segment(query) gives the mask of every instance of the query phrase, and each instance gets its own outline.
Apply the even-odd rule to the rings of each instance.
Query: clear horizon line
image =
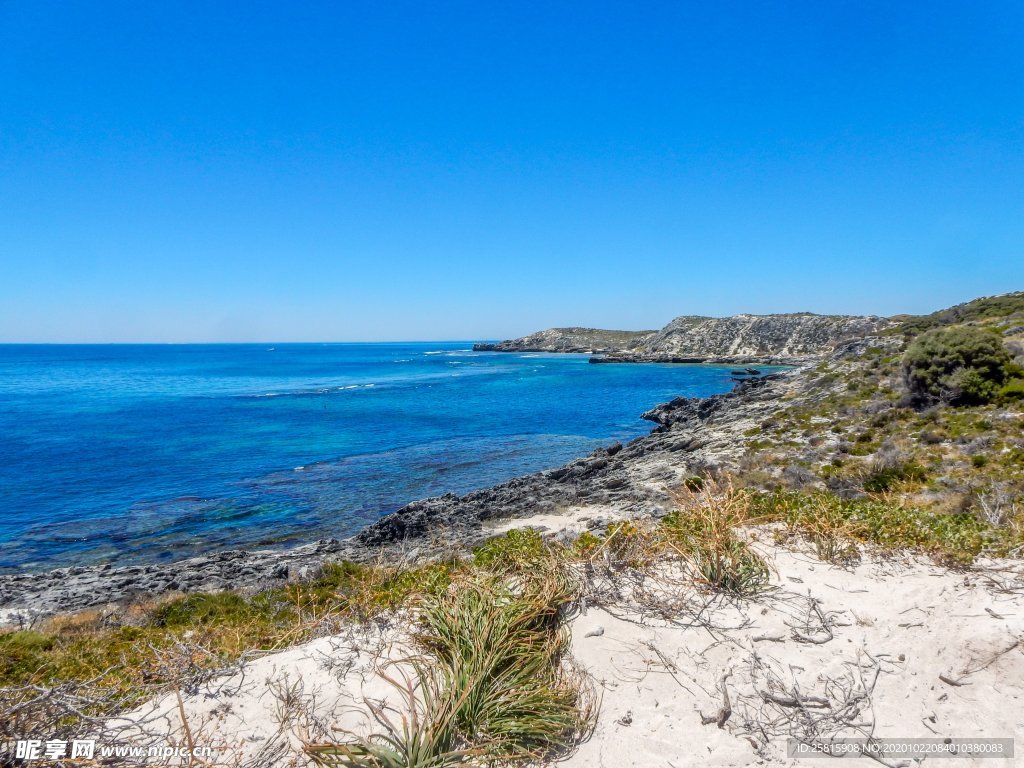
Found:
[[[331,341],[321,340],[299,341],[108,341],[40,341],[34,342],[0,341],[0,346],[173,346],[196,345],[254,345],[343,344],[448,344],[462,343],[469,344],[498,342],[506,339],[389,339],[391,340],[359,341]]]

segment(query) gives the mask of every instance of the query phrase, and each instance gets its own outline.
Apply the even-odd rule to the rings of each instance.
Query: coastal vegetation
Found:
[[[805,394],[766,417],[747,439],[747,452],[739,464],[738,483],[770,492],[786,491],[809,500],[824,491],[849,504],[885,503],[897,511],[881,517],[895,527],[905,513],[923,517],[924,531],[935,526],[946,532],[978,526],[991,527],[987,545],[1000,553],[1018,555],[1024,485],[1024,409],[1019,340],[1024,333],[1024,294],[982,299],[922,319],[909,318],[887,335],[866,341],[857,351],[825,360],[809,371]],[[947,547],[939,538],[928,544],[967,559],[979,551],[977,545],[959,549],[954,538]]]
[[[1024,292],[1018,291],[1000,295],[975,299],[968,302],[921,316],[901,316],[899,325],[892,331],[909,338],[935,328],[968,323],[1006,323],[1017,324],[1024,316]]]
[[[476,343],[473,348],[477,351],[536,351],[581,352],[587,353],[614,350],[631,350],[637,348],[657,332],[652,330],[644,331],[633,331],[611,330],[577,327],[560,327],[538,332],[522,338],[494,343]]]

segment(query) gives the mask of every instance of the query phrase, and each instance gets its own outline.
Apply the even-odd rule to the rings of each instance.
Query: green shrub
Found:
[[[866,491],[873,493],[879,493],[889,490],[898,483],[907,481],[920,482],[926,478],[926,471],[922,466],[912,461],[905,461],[896,464],[872,467],[864,479],[863,486]]]
[[[993,400],[1012,370],[1012,360],[1000,337],[991,331],[969,325],[930,330],[913,341],[905,353],[903,365],[905,381],[911,394],[919,404],[939,400],[959,405],[982,404]]]
[[[583,531],[572,545],[572,553],[577,556],[582,557],[587,557],[596,551],[602,545],[602,539],[590,531]]]
[[[549,557],[550,551],[539,531],[531,528],[511,530],[504,534],[492,538],[473,550],[473,561],[476,566],[500,572],[522,568],[528,569],[544,561]]]
[[[695,492],[702,490],[705,484],[705,479],[700,476],[691,476],[686,479],[683,484],[687,490]]]
[[[32,630],[21,630],[5,634],[0,634],[0,680],[6,681],[24,674],[31,674],[33,669],[41,666],[43,654],[53,648],[54,638]]]
[[[1024,379],[1019,378],[1015,378],[1006,382],[999,390],[997,394],[998,400],[1003,402],[1024,400]]]
[[[255,619],[261,612],[254,604],[235,592],[222,592],[218,593],[196,593],[162,605],[154,611],[153,621],[157,626],[171,628],[217,624],[236,624]]]

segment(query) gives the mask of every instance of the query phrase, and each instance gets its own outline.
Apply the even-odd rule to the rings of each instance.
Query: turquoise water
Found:
[[[652,425],[638,418],[644,410],[678,395],[703,396],[730,390],[729,367],[589,364],[585,355],[475,353],[464,343],[115,346],[0,346],[0,572],[100,562],[151,562],[239,546],[283,544],[345,535],[412,500],[451,491],[461,493],[556,465],[607,444],[647,434]]]

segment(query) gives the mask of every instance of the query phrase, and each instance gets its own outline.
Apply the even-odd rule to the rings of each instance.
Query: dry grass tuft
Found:
[[[462,763],[471,755],[492,763],[537,761],[565,751],[582,738],[593,719],[587,683],[567,662],[568,636],[563,619],[580,592],[573,579],[551,558],[549,568],[509,574],[478,572],[456,581],[446,592],[419,601],[420,628],[417,639],[425,655],[406,662],[414,671],[413,680],[386,678],[401,692],[405,710],[389,714],[376,704],[368,703],[382,730],[368,737],[341,744],[310,744],[306,751],[319,765],[376,768],[435,768]]]
[[[771,574],[768,564],[739,533],[740,529],[761,522],[754,517],[750,493],[734,488],[728,480],[715,480],[708,478],[697,491],[684,487],[672,492],[677,511],[663,520],[659,528],[667,546],[678,552],[687,564],[695,580],[709,589],[737,596],[748,596],[758,593],[768,586]]]

